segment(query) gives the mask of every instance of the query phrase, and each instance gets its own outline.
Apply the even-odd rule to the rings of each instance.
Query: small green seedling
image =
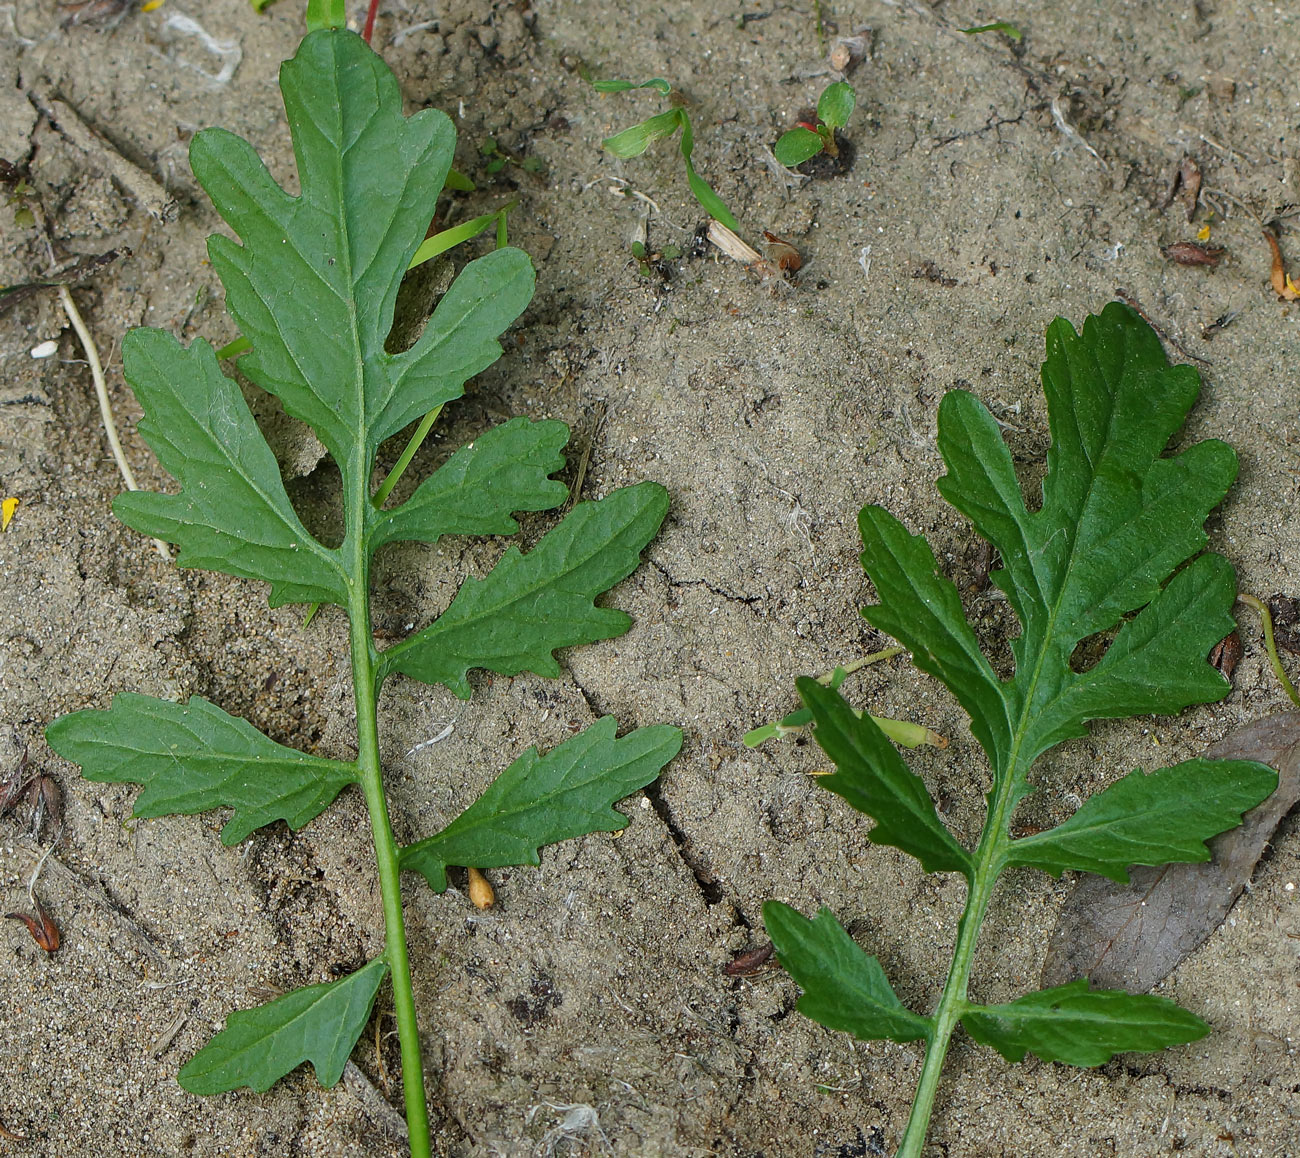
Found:
[[[631,241],[630,249],[639,275],[648,279],[655,275],[666,282],[672,272],[668,263],[681,258],[681,248],[674,245],[666,245],[662,249],[650,250],[645,242],[638,240]]]
[[[488,176],[499,174],[508,165],[514,165],[527,172],[540,175],[546,171],[545,163],[538,157],[527,157],[520,159],[503,149],[495,138],[487,137],[479,148],[480,155],[486,159],[484,170]]]
[[[643,727],[619,738],[608,716],[544,754],[527,749],[442,832],[402,846],[394,835],[381,769],[377,701],[386,678],[401,675],[471,696],[470,669],[558,676],[555,649],[621,635],[631,619],[593,601],[632,572],[668,510],[665,489],[646,481],[576,505],[526,554],[511,546],[485,578],[467,578],[441,617],[381,652],[371,630],[372,557],[387,543],[436,541],[443,535],[512,535],[520,531],[513,512],[553,510],[566,503],[569,489],[550,476],[563,468],[568,429],[561,422],[513,419],[461,448],[398,506],[387,508],[373,482],[378,448],[425,414],[461,396],[465,381],[500,357],[499,335],[531,301],[535,273],[525,253],[507,246],[469,263],[449,287],[415,344],[400,353],[386,350],[400,281],[418,252],[455,149],[455,127],[436,109],[404,117],[398,83],[380,58],[352,32],[323,25],[306,37],[280,78],[302,191],[295,197],[276,184],[250,144],[219,128],[197,133],[189,154],[195,175],[239,240],[214,234],[208,249],[234,319],[251,345],[240,371],[315,430],[341,474],[341,541],[327,544],[306,529],[290,501],[277,464],[236,383],[223,375],[213,348],[203,339],[184,349],[168,331],[137,328],[123,342],[124,372],[143,408],[140,432],[181,487],[178,494],[134,492],[118,496],[113,509],[128,526],[180,545],[179,563],[268,582],[270,605],[313,601],[341,606],[348,615],[357,758],[331,760],[279,744],[197,695],[184,704],[123,692],[106,709],[75,712],[49,724],[47,741],[93,781],[144,784],[133,813],[140,817],[231,808],[221,839],[230,846],[278,820],[300,829],[350,786],[359,786],[369,809],[385,926],[384,952],[348,976],[295,990],[259,1008],[239,1013],[180,1070],[179,1083],[195,1094],[266,1088],[307,1060],[327,1087],[338,1081],[386,978],[391,980],[412,1155],[429,1158],[431,1139],[399,876],[419,873],[438,894],[448,888],[448,868],[539,864],[539,846],[627,824],[611,804],[653,780],[682,743],[675,727]]]
[[[689,187],[696,199],[709,215],[737,233],[741,228],[718,194],[697,173],[692,160],[694,137],[692,125],[686,109],[668,81],[662,78],[655,78],[639,84],[620,80],[595,81],[592,86],[602,94],[650,88],[669,98],[671,108],[604,140],[603,147],[617,157],[626,159],[641,155],[654,142],[681,132],[680,148],[686,170]]]
[[[899,1157],[920,1158],[950,1038],[959,1023],[970,1037],[1016,1063],[1031,1051],[1043,1060],[1091,1067],[1123,1052],[1156,1050],[1202,1037],[1210,1027],[1163,997],[1091,989],[1086,978],[991,1006],[971,1000],[968,988],[978,937],[999,875],[1012,867],[1090,872],[1127,882],[1129,866],[1209,860],[1205,841],[1237,824],[1277,786],[1274,770],[1252,761],[1194,759],[1150,773],[1125,774],[1055,827],[1014,838],[1013,819],[1018,803],[1039,787],[1028,779],[1039,758],[1063,742],[1087,735],[1087,721],[1166,713],[1223,698],[1230,686],[1205,657],[1234,627],[1235,574],[1222,556],[1205,552],[1204,521],[1236,478],[1236,456],[1226,444],[1211,439],[1163,456],[1199,393],[1199,376],[1190,365],[1170,366],[1152,329],[1130,308],[1113,302],[1078,333],[1062,318],[1049,326],[1043,373],[1052,437],[1040,507],[1029,510],[998,423],[972,394],[954,389],[940,403],[937,444],[949,470],[938,490],[998,550],[1004,566],[991,577],[1021,621],[1009,679],[996,674],[964,616],[957,587],[941,574],[932,548],[879,506],[861,510],[862,562],[881,602],[863,612],[870,624],[906,645],[918,667],[942,681],[966,712],[993,771],[986,820],[973,849],[959,840],[939,816],[929,791],[870,717],[856,715],[838,692],[811,678],[796,682],[820,744],[837,768],[816,781],[876,821],[868,839],[915,856],[926,871],[959,873],[967,881],[967,897],[946,982],[931,1014],[905,1008],[875,958],[864,953],[826,908],[811,920],[778,901],[764,905],[764,918],[781,962],[804,991],[797,1008],[812,1019],[863,1040],[924,1041],[924,1062]],[[1079,644],[1104,632],[1110,644],[1094,664],[1077,661]]]
[[[776,143],[774,153],[780,163],[788,167],[794,167],[823,152],[832,158],[839,158],[840,145],[836,138],[837,131],[845,127],[856,105],[856,92],[848,82],[840,81],[831,84],[822,93],[818,102],[815,123],[801,122],[799,126],[783,134]]]

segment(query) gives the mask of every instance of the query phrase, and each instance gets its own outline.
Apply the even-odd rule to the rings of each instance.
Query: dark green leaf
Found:
[[[541,863],[537,851],[541,846],[595,832],[616,831],[627,825],[627,818],[610,805],[654,780],[681,748],[681,730],[665,726],[640,728],[617,740],[615,718],[606,717],[541,757],[532,747],[502,772],[480,798],[437,835],[401,849],[401,867],[424,875],[435,892],[445,891],[447,865],[482,868]]]
[[[817,113],[819,120],[832,130],[845,127],[856,105],[856,94],[854,88],[847,82],[841,81],[830,84],[823,92],[818,102]]]
[[[261,1093],[305,1061],[312,1062],[319,1084],[329,1088],[338,1082],[355,1044],[368,1021],[378,989],[389,969],[382,956],[338,981],[301,988],[257,1008],[230,1014],[226,1027],[180,1070],[177,1080],[190,1094],[209,1095],[247,1086]]]
[[[1242,815],[1268,797],[1277,786],[1277,774],[1265,765],[1253,762],[1194,759],[1150,773],[1135,771],[1085,801],[1071,819],[1048,831],[1014,841],[1007,864],[1034,866],[1057,876],[1066,869],[1093,872],[1124,883],[1128,866],[1207,861],[1211,857],[1204,841],[1241,823]]]
[[[1170,366],[1151,328],[1128,307],[1114,303],[1086,323],[1081,336],[1061,318],[1050,326],[1043,375],[1053,438],[1040,511],[1028,512],[998,427],[979,401],[955,390],[940,404],[939,445],[949,469],[939,489],[999,550],[1005,566],[991,577],[1005,592],[1023,627],[1012,645],[1017,676],[1003,688],[1008,718],[1023,720],[1022,767],[1046,747],[1081,732],[1084,720],[1139,711],[1170,711],[1223,694],[1227,685],[1204,664],[1201,638],[1220,639],[1233,597],[1230,574],[1223,564],[1205,559],[1178,577],[1161,597],[1161,587],[1176,569],[1207,542],[1202,523],[1235,477],[1236,457],[1227,445],[1208,440],[1169,458],[1159,457],[1198,395],[1198,376],[1189,366]],[[1147,611],[1125,627],[1105,660],[1083,675],[1071,671],[1070,658],[1078,643],[1149,604]],[[963,694],[949,679],[964,679],[959,669],[942,677],[960,698]],[[971,698],[975,723],[989,710]],[[896,619],[906,612],[906,597],[889,612]]]
[[[819,785],[841,796],[853,807],[877,821],[868,838],[874,843],[897,847],[920,860],[927,871],[954,871],[969,875],[973,868],[969,853],[960,846],[938,816],[933,801],[921,778],[913,773],[870,715],[859,717],[838,692],[822,686],[814,679],[802,678],[797,681],[798,692],[812,713],[815,724],[814,738],[836,765],[836,773],[818,779]]]
[[[829,1028],[846,1031],[861,1040],[887,1039],[902,1043],[928,1037],[932,1023],[906,1009],[891,988],[877,959],[864,953],[839,924],[830,910],[823,907],[816,918],[810,920],[785,904],[771,900],[763,905],[763,919],[782,965],[805,992],[796,1005],[799,1012]]]
[[[626,159],[640,155],[654,142],[672,135],[682,126],[682,116],[680,110],[674,109],[653,116],[603,141],[601,146],[618,158]]]
[[[145,412],[139,430],[165,468],[182,484],[181,494],[169,495],[137,491],[118,495],[113,510],[130,527],[181,546],[178,565],[216,570],[271,582],[270,606],[291,602],[346,602],[346,584],[338,553],[321,545],[302,525],[288,499],[275,458],[257,426],[237,385],[222,374],[210,344],[199,339],[187,351],[169,334],[157,329],[134,329],[123,341],[124,372]]]
[[[224,806],[236,811],[221,833],[225,844],[235,844],[257,828],[281,819],[298,829],[324,810],[344,786],[359,779],[354,764],[319,758],[274,743],[243,720],[228,714],[199,696],[184,705],[131,693],[120,693],[108,710],[85,710],[60,717],[47,727],[47,741],[59,755],[82,766],[82,774],[91,781],[144,784],[133,814],[143,817],[196,813]]]
[[[784,133],[777,141],[773,151],[778,161],[788,167],[794,167],[821,152],[824,147],[823,138],[816,132],[803,127],[798,127]]]
[[[374,548],[385,542],[407,539],[432,543],[447,534],[512,535],[520,529],[511,512],[547,510],[561,505],[569,494],[566,486],[547,477],[565,467],[562,451],[570,434],[563,422],[516,419],[494,428],[460,450],[419,486],[409,501],[380,517],[370,540]]]
[[[959,593],[949,580],[937,574],[937,562],[924,537],[910,535],[899,521],[882,508],[869,506],[860,511],[859,525],[864,545],[862,562],[880,597],[880,605],[865,609],[863,614],[872,625],[888,633],[908,647],[917,666],[942,680],[970,715],[972,731],[996,766],[1000,758],[1010,751],[1012,727],[1000,683],[981,650],[963,612]]]
[[[428,683],[443,683],[462,698],[470,698],[467,670],[480,667],[509,676],[526,670],[550,677],[560,673],[552,653],[555,649],[623,634],[632,622],[624,612],[593,606],[594,598],[625,578],[638,565],[640,553],[656,532],[668,510],[668,494],[660,485],[647,482],[615,491],[603,500],[580,503],[525,556],[512,546],[485,579],[467,579],[443,617],[412,637],[382,654],[383,673],[398,671]]]
[[[962,1024],[974,1040],[993,1048],[1009,1061],[1018,1062],[1030,1051],[1045,1061],[1088,1067],[1105,1064],[1116,1052],[1151,1051],[1196,1040],[1208,1033],[1210,1028],[1199,1018],[1166,999],[1152,996],[1136,996],[1113,990],[1089,990],[1088,982],[1082,979],[1067,985],[1034,993],[1007,1004],[992,1006],[973,1006],[961,1015]]]
[[[280,75],[303,193],[293,198],[276,185],[250,145],[224,130],[206,130],[195,136],[190,157],[196,176],[244,245],[220,235],[210,238],[209,253],[225,287],[228,308],[253,346],[239,366],[252,381],[279,396],[287,411],[313,426],[348,478],[354,470],[368,475],[374,447],[418,416],[460,395],[464,381],[500,356],[496,337],[530,300],[533,278],[531,263],[519,250],[499,250],[470,264],[447,292],[415,346],[399,354],[385,352],[398,285],[429,223],[454,150],[454,131],[446,115],[431,109],[404,118],[397,82],[386,65],[358,36],[346,31],[324,30],[310,33]]]

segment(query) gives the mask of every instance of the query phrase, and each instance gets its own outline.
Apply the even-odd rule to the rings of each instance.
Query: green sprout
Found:
[[[832,158],[838,158],[840,153],[836,132],[845,126],[856,105],[856,92],[848,82],[840,81],[829,85],[818,100],[815,125],[803,121],[795,128],[783,134],[776,143],[774,153],[780,163],[788,167],[796,166],[823,152]]]
[[[699,176],[692,162],[694,138],[690,117],[682,105],[680,94],[675,94],[670,83],[662,78],[654,78],[640,84],[619,80],[594,81],[592,86],[599,92],[606,93],[651,88],[668,97],[672,106],[668,111],[657,114],[603,141],[602,146],[617,157],[626,159],[641,155],[655,141],[672,136],[681,130],[680,147],[690,188],[696,199],[709,215],[734,231],[739,232],[740,226],[723,201],[710,185]]]

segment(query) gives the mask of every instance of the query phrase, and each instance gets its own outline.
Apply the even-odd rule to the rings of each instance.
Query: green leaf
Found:
[[[604,139],[602,143],[603,148],[622,160],[641,155],[653,142],[672,136],[683,124],[681,110],[673,109],[666,112],[655,115],[611,137]]]
[[[210,344],[199,339],[187,351],[169,334],[157,329],[134,329],[123,341],[124,373],[145,411],[139,430],[164,467],[183,485],[179,496],[136,491],[117,495],[112,508],[123,522],[144,533],[180,545],[179,566],[204,568],[271,582],[270,606],[291,602],[346,602],[346,582],[337,551],[325,548],[303,526],[288,499],[275,458],[257,426],[237,385],[223,375]]]
[[[782,965],[805,992],[796,1005],[800,1013],[829,1028],[846,1031],[861,1040],[889,1039],[900,1043],[926,1038],[932,1030],[932,1022],[905,1009],[892,989],[877,959],[864,953],[841,927],[830,910],[823,907],[816,918],[810,920],[782,902],[770,901],[763,905],[763,919]]]
[[[854,88],[847,82],[841,81],[830,84],[823,92],[818,102],[817,113],[819,120],[832,130],[845,127],[856,105],[856,94]]]
[[[485,579],[467,578],[448,610],[429,627],[381,654],[382,673],[398,671],[427,683],[443,683],[464,700],[471,696],[466,674],[470,668],[482,668],[510,676],[526,670],[548,677],[560,674],[552,653],[554,649],[621,635],[632,622],[624,612],[593,606],[594,597],[627,577],[638,564],[640,553],[657,531],[668,510],[668,493],[658,484],[647,482],[620,489],[600,501],[580,503],[525,556],[512,546]]]
[[[961,847],[937,815],[934,802],[920,777],[915,775],[870,716],[859,717],[838,693],[807,677],[797,680],[799,694],[814,716],[814,738],[836,765],[836,773],[819,779],[819,784],[845,799],[851,806],[877,821],[868,838],[873,843],[897,847],[920,860],[927,872],[954,871],[969,876],[974,868],[969,853]]]
[[[740,226],[720,197],[704,179],[699,176],[694,167],[692,159],[694,141],[692,124],[685,110],[677,110],[682,124],[682,134],[680,147],[687,175],[688,184],[697,201],[710,215],[735,232],[740,232]]]
[[[778,161],[788,167],[794,167],[823,151],[824,145],[823,138],[816,132],[803,127],[798,127],[784,133],[777,141],[773,151]]]
[[[202,697],[192,697],[186,705],[131,693],[120,693],[107,710],[84,710],[63,716],[48,725],[46,736],[51,748],[64,758],[82,766],[82,774],[91,781],[145,785],[135,804],[134,815],[141,817],[196,813],[224,806],[236,811],[221,833],[224,844],[235,845],[255,829],[282,819],[297,830],[323,811],[344,787],[360,778],[355,764],[315,757],[275,743],[243,720],[226,713]]]
[[[431,543],[447,534],[514,535],[520,528],[510,513],[517,511],[542,511],[562,505],[569,493],[565,485],[548,477],[566,465],[562,451],[570,434],[563,422],[517,418],[493,429],[459,451],[418,487],[407,503],[380,516],[370,539],[372,547],[395,540],[417,540]]]
[[[1028,1051],[1045,1061],[1088,1067],[1105,1064],[1116,1052],[1151,1051],[1196,1040],[1208,1033],[1210,1027],[1197,1017],[1162,997],[1132,995],[1114,990],[1090,991],[1086,978],[1067,985],[1030,994],[1006,1005],[968,1007],[961,1017],[962,1024],[973,1039],[996,1050],[1009,1061],[1019,1062]]]
[[[665,78],[653,78],[647,81],[639,83],[620,80],[605,80],[592,82],[592,86],[596,91],[606,93],[620,92],[646,88],[652,88],[665,95],[671,95],[671,85]]]
[[[971,717],[971,730],[996,765],[995,757],[1010,750],[1012,726],[1001,684],[981,651],[963,612],[960,596],[951,581],[937,574],[937,563],[925,538],[911,535],[898,520],[881,507],[867,506],[860,513],[859,526],[864,546],[862,562],[882,602],[862,612],[869,623],[899,640],[911,651],[914,663],[946,684]]]
[[[1006,21],[1000,21],[958,30],[967,35],[976,35],[988,32],[996,32],[1004,34],[1016,42],[1020,42],[1023,38],[1023,34],[1019,27]]]
[[[454,152],[454,129],[445,114],[429,109],[404,118],[397,82],[385,64],[358,36],[346,31],[324,30],[309,34],[280,76],[302,192],[293,198],[276,185],[249,143],[223,130],[205,130],[194,137],[190,159],[196,176],[243,244],[221,235],[210,238],[209,253],[226,290],[227,307],[254,348],[240,362],[241,373],[279,397],[287,411],[312,425],[348,480],[356,471],[367,477],[377,444],[434,407],[459,396],[465,380],[492,363],[501,353],[496,337],[528,303],[534,282],[531,264],[519,250],[501,249],[468,265],[442,300],[418,341],[407,351],[391,355],[385,349],[400,279],[425,233]]]
[[[1276,788],[1278,776],[1270,767],[1256,762],[1194,759],[1145,775],[1138,769],[1087,800],[1069,820],[1048,831],[1013,841],[1007,865],[1029,865],[1058,876],[1067,869],[1096,873],[1121,882],[1128,881],[1128,866],[1208,861],[1211,854],[1204,841],[1241,823],[1242,815],[1268,797]]]
[[[336,1084],[369,1018],[378,989],[389,969],[382,956],[341,980],[298,989],[255,1009],[231,1013],[226,1027],[180,1070],[177,1081],[192,1094],[209,1095],[247,1086],[260,1093],[307,1060],[313,1064],[318,1082],[327,1088]]]
[[[610,806],[653,780],[681,748],[682,734],[678,728],[662,726],[640,728],[616,740],[616,721],[609,715],[541,757],[532,747],[496,778],[484,794],[437,835],[402,848],[400,858],[401,868],[423,874],[435,892],[445,891],[447,865],[483,868],[540,863],[539,847],[596,832],[619,831],[629,820]]]
[[[346,7],[345,0],[307,0],[306,25],[309,32],[321,29],[340,29],[346,27]],[[259,0],[254,0],[255,7]]]

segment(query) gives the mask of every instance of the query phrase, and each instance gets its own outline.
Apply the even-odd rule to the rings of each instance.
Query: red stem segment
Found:
[[[380,0],[369,0],[369,6],[362,34],[363,38],[368,45],[371,41],[374,25]]]

